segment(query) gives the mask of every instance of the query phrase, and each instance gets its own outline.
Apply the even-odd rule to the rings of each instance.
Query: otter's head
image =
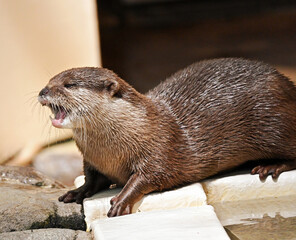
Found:
[[[47,85],[47,86],[40,91],[38,99],[41,104],[50,108],[55,117],[51,117],[52,125],[58,128],[78,128],[82,126],[86,120],[91,120],[96,113],[96,109],[106,102],[111,102],[122,97],[125,83],[116,74],[109,70],[102,68],[87,67],[83,68],[76,68],[64,71],[52,78]]]

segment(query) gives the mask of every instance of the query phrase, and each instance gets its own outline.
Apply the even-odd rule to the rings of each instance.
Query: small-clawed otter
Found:
[[[159,191],[196,182],[225,170],[233,168],[248,161],[264,159],[270,164],[254,167],[252,174],[258,173],[261,179],[265,179],[270,173],[276,179],[281,172],[296,168],[296,89],[292,82],[273,68],[260,62],[234,58],[203,61],[194,64],[176,73],[145,95],[141,94],[111,71],[103,68],[86,67],[67,70],[53,77],[39,95],[40,104],[50,107],[54,115],[52,125],[59,128],[72,128],[75,140],[84,158],[85,183],[82,187],[68,192],[59,198],[60,201],[81,203],[84,198],[89,197],[113,183],[124,186],[121,192],[111,200],[112,207],[108,213],[109,217],[131,213],[133,205],[145,195],[153,191]],[[274,165],[275,158],[281,161]]]

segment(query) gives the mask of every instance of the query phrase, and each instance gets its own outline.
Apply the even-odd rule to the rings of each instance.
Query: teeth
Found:
[[[55,118],[54,114],[53,114],[49,116],[50,120],[53,120]]]
[[[56,115],[60,108],[58,108],[60,107],[54,104],[50,104],[48,105],[54,115]]]
[[[51,109],[52,115],[50,117],[51,121],[53,119],[55,119],[56,115],[60,113],[61,115],[63,111],[67,116],[68,114],[68,112],[63,106],[57,105],[50,103],[48,104],[46,105]]]

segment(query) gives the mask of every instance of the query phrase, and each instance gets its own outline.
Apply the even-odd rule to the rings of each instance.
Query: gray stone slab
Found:
[[[91,240],[92,238],[91,234],[87,232],[81,231],[77,231],[69,229],[39,229],[37,230],[31,230],[12,232],[4,233],[0,234],[0,239],[11,240],[63,240]]]
[[[58,197],[68,189],[46,189],[29,185],[15,184],[0,183],[0,191],[1,195],[0,202],[0,232],[18,231],[30,229],[47,228],[55,227],[76,229],[77,230],[84,230],[85,228],[84,216],[82,212],[82,206],[75,203],[67,204],[58,202]]]
[[[24,184],[28,185],[44,187],[51,188],[64,188],[64,186],[60,183],[54,180],[35,170],[34,168],[30,167],[7,166],[0,166],[0,182],[10,183],[15,184]]]

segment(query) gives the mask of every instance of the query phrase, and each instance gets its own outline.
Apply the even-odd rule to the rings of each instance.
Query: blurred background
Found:
[[[104,67],[110,68],[132,84],[139,90],[144,92],[156,85],[177,70],[199,60],[210,58],[225,57],[241,57],[262,60],[280,68],[295,80],[296,52],[296,1],[290,0],[243,0],[237,1],[229,0],[106,0],[100,0],[98,4],[101,39],[102,58]]]
[[[108,0],[62,0],[41,1],[35,0],[0,0],[0,82],[1,108],[0,129],[1,138],[0,147],[0,164],[32,166],[67,185],[72,185],[74,177],[81,174],[81,156],[72,142],[68,142],[44,149],[47,146],[70,137],[71,133],[53,129],[49,122],[49,113],[36,102],[38,93],[54,75],[66,69],[81,66],[102,66],[113,70],[142,93],[147,91],[179,69],[199,60],[222,57],[241,57],[262,60],[276,67],[296,82],[296,0],[244,0],[240,1],[228,0]]]

